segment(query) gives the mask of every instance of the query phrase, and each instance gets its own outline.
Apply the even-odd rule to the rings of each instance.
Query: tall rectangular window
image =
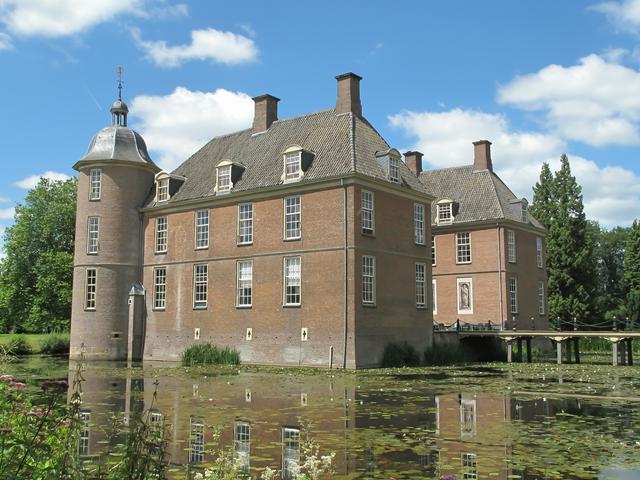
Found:
[[[522,201],[521,204],[521,221],[524,223],[528,223],[528,205],[526,201]]]
[[[80,411],[80,432],[78,448],[78,453],[83,456],[89,454],[90,440],[90,424],[91,412],[87,411]]]
[[[94,268],[88,268],[86,271],[86,277],[85,300],[85,310],[96,310],[96,297],[97,275],[97,270]]]
[[[87,254],[97,254],[99,246],[99,217],[88,217],[88,224],[87,247]]]
[[[208,264],[200,264],[198,265],[194,265],[194,300],[193,304],[194,308],[207,308],[208,280]]]
[[[232,186],[231,177],[232,169],[232,165],[225,165],[217,168],[217,192],[225,192],[231,190]]]
[[[154,309],[165,309],[166,305],[166,267],[156,267],[154,270]]]
[[[539,268],[543,268],[543,242],[541,237],[536,237],[536,261],[537,265]]]
[[[512,230],[507,230],[507,252],[508,262],[512,263],[516,263],[516,241],[515,232]]]
[[[301,257],[297,256],[295,257],[285,257],[284,262],[284,301],[285,305],[301,305]]]
[[[237,464],[240,465],[241,469],[244,473],[248,473],[250,466],[250,444],[251,424],[244,422],[236,422],[234,430],[234,451]]]
[[[156,217],[156,226],[155,239],[156,253],[163,253],[167,252],[168,240],[168,219],[166,216]]]
[[[416,303],[416,307],[420,308],[424,308],[426,305],[426,291],[425,287],[426,277],[426,263],[415,263],[415,285]]]
[[[209,244],[209,210],[205,209],[203,210],[197,210],[195,213],[195,249],[203,249],[208,248]]]
[[[285,182],[295,181],[299,179],[302,171],[301,166],[301,151],[286,153],[284,158],[285,164]]]
[[[469,232],[462,232],[456,234],[457,254],[457,264],[471,263],[471,241]]]
[[[362,232],[366,234],[374,234],[375,224],[375,212],[374,195],[372,191],[362,190],[361,200],[362,220]]]
[[[436,266],[436,240],[435,236],[432,236],[431,239],[431,260],[432,266]]]
[[[539,280],[538,285],[538,302],[539,314],[544,316],[545,312],[545,293],[544,282]]]
[[[414,204],[414,240],[416,244],[423,245],[425,244],[425,208],[423,204]]]
[[[89,200],[100,200],[101,196],[101,169],[95,168],[90,170],[90,177],[89,196]]]
[[[251,244],[253,241],[253,203],[244,203],[238,205],[238,244]]]
[[[470,453],[461,453],[462,473],[463,473],[462,478],[464,480],[475,480],[478,478],[477,473],[477,465],[476,454]]]
[[[365,304],[371,305],[375,304],[376,276],[375,267],[375,257],[366,255],[362,256],[362,303]]]
[[[237,306],[242,307],[250,307],[252,304],[252,273],[253,261],[251,260],[237,261]]]
[[[510,309],[510,313],[517,313],[518,311],[517,283],[517,278],[512,276],[513,277],[509,277],[509,287]]]
[[[398,159],[394,157],[389,157],[389,179],[394,182],[399,182],[399,159]]]
[[[286,197],[284,201],[284,236],[285,240],[298,239],[301,237],[301,199],[300,195],[294,195],[296,196]]]
[[[436,279],[432,279],[432,308],[433,314],[437,314],[437,281]]]
[[[190,419],[189,451],[189,463],[194,464],[202,463],[204,460],[204,451],[205,447],[204,434],[204,421],[201,417],[192,417]]]
[[[293,471],[300,461],[300,430],[297,428],[284,427],[282,430],[282,478],[285,480],[290,480],[294,478],[294,474]]]
[[[169,178],[165,178],[157,181],[157,202],[161,202],[169,200]]]

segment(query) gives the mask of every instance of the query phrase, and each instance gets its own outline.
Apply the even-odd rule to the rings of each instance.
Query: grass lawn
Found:
[[[40,352],[43,342],[52,334],[0,334],[0,345],[6,346],[10,343],[13,338],[18,337],[24,337],[29,344],[33,352],[36,353]],[[59,334],[60,335],[65,335],[68,337],[69,333]]]

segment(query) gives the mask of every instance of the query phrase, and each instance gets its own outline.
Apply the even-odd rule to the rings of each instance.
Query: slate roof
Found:
[[[435,224],[435,216],[437,208],[437,201],[446,198],[458,203],[459,209],[453,224],[491,220],[512,220],[521,223],[521,207],[520,200],[515,195],[494,172],[487,170],[475,170],[473,165],[463,166],[422,172],[419,177],[427,192],[436,198],[432,205],[432,224]],[[528,219],[528,224],[538,228],[545,228],[539,221],[529,214]]]
[[[294,144],[314,153],[314,158],[304,176],[298,183],[302,184],[322,179],[357,173],[388,181],[386,173],[376,159],[375,152],[389,150],[389,145],[366,120],[352,113],[337,114],[331,109],[289,119],[274,121],[267,131],[253,135],[250,129],[214,138],[171,173],[187,178],[184,183],[165,205],[182,201],[215,196],[216,164],[222,160],[229,160],[245,167],[241,177],[234,185],[232,192],[257,190],[283,183],[283,151]],[[401,186],[425,194],[424,186],[401,160],[400,167]],[[153,195],[149,200],[153,205]]]

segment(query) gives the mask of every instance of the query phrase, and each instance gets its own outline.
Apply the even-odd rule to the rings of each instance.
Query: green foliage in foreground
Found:
[[[54,334],[47,334],[41,343],[40,349],[40,353],[44,354],[55,355],[61,355],[69,353],[70,343],[70,339],[69,334],[54,333]]]
[[[385,347],[381,364],[382,368],[409,367],[414,367],[420,365],[420,356],[414,347],[406,342],[390,342]]]
[[[238,365],[240,362],[240,355],[238,351],[229,347],[225,347],[221,349],[209,343],[202,343],[193,345],[182,352],[181,357],[182,366],[190,366],[210,364],[217,364]]]
[[[466,363],[472,361],[469,351],[457,345],[440,345],[434,344],[432,347],[427,349],[424,353],[424,364],[430,366],[437,366],[450,365],[460,363]]]
[[[50,334],[0,334],[0,345],[5,350],[15,356],[27,355],[36,353],[49,354],[68,354],[69,350],[69,333],[52,333]],[[15,350],[15,342],[20,342],[27,348]]]
[[[12,355],[18,356],[33,354],[32,348],[28,341],[24,335],[14,335],[10,340],[6,346],[6,351]]]

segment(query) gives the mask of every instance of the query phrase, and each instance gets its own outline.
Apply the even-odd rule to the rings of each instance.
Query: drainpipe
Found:
[[[344,211],[343,209],[344,237],[344,302],[343,325],[343,369],[346,369],[347,355],[347,340],[348,334],[347,330],[348,324],[348,214],[347,201],[348,197],[347,193],[347,189],[344,183],[344,179],[341,179],[341,185],[343,188],[343,203]]]
[[[505,329],[505,325],[503,307],[503,300],[502,277],[502,268],[501,245],[501,228],[499,224],[496,224],[497,228],[497,250],[498,272],[499,298],[500,322],[502,331],[506,330]]]

